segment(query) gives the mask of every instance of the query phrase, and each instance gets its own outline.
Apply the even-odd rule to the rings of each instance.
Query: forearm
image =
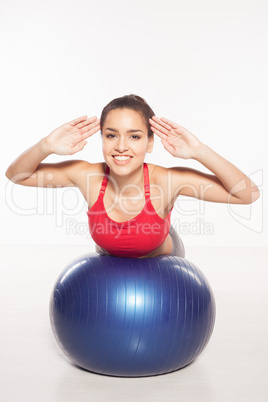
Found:
[[[259,192],[258,188],[255,183],[240,170],[234,165],[218,154],[205,144],[201,144],[201,145],[196,152],[194,159],[198,161],[213,173],[218,179],[222,184],[227,191],[233,196],[238,198],[243,202],[248,203],[252,202],[259,197]]]
[[[34,173],[38,166],[46,157],[52,153],[44,139],[41,139],[40,141],[28,149],[24,152],[17,158],[15,160],[8,168],[6,172],[6,177],[10,180],[18,183],[29,177]]]

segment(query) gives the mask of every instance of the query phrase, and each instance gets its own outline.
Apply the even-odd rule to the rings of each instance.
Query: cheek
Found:
[[[147,151],[149,145],[148,141],[144,141],[141,147],[142,151],[145,152]]]

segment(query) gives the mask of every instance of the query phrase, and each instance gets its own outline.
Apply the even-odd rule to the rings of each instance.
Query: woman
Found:
[[[6,176],[16,183],[28,186],[49,187],[75,186],[80,189],[89,206],[88,214],[89,228],[98,252],[121,256],[142,258],[153,257],[164,254],[184,256],[184,247],[178,235],[170,224],[170,215],[178,195],[190,196],[207,201],[225,203],[248,204],[258,199],[259,193],[257,186],[236,167],[211,149],[185,128],[167,119],[157,117],[144,99],[134,94],[114,99],[103,109],[101,118],[83,116],[61,126],[53,131],[17,158],[7,170]],[[211,171],[211,175],[193,169],[178,167],[167,168],[153,164],[146,164],[144,160],[147,152],[152,152],[154,140],[153,132],[160,137],[164,147],[174,158],[195,159]],[[86,139],[98,132],[101,129],[104,162],[92,163],[81,160],[74,160],[57,163],[42,163],[47,156],[53,153],[60,155],[72,155],[82,150],[86,144]]]

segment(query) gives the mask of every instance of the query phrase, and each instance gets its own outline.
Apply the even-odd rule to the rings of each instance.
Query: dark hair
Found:
[[[148,130],[148,137],[152,137],[153,133],[150,128],[149,118],[151,118],[155,115],[153,111],[144,99],[134,94],[129,94],[131,95],[126,95],[112,100],[111,102],[106,105],[102,111],[100,122],[101,132],[108,113],[112,110],[117,109],[123,109],[125,108],[134,110],[140,113],[143,117],[147,126]]]

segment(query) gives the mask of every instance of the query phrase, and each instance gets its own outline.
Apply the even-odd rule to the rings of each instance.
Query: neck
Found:
[[[137,196],[140,191],[143,195],[144,191],[144,170],[143,165],[130,173],[125,175],[119,175],[110,169],[110,174],[109,172],[110,179],[108,183],[110,183],[113,189],[116,193],[121,195],[125,197],[128,196]]]

